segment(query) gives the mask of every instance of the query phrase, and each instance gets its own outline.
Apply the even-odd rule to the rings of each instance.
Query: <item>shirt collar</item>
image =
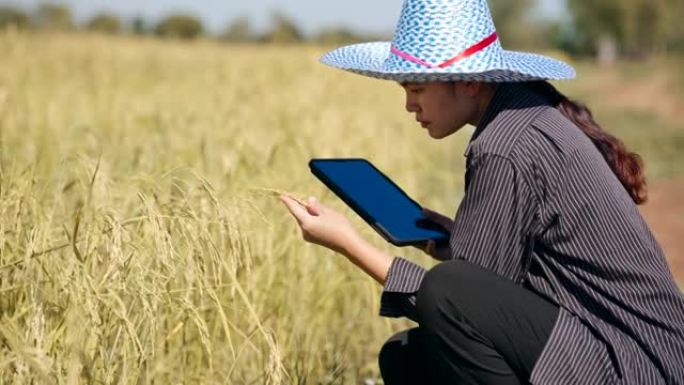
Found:
[[[495,125],[497,118],[501,112],[508,110],[520,109],[520,110],[534,106],[541,105],[547,105],[549,104],[540,97],[526,87],[523,83],[517,82],[508,82],[506,83],[497,83],[495,91],[480,121],[470,139],[468,146],[464,155],[467,156],[471,146],[480,135],[486,130]]]

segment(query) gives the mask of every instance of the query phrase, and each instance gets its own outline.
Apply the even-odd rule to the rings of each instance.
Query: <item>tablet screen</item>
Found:
[[[389,241],[397,245],[417,244],[433,239],[441,243],[447,242],[449,234],[444,230],[426,222],[422,214],[420,205],[414,201],[392,181],[365,159],[313,159],[309,164],[313,173],[363,218]]]

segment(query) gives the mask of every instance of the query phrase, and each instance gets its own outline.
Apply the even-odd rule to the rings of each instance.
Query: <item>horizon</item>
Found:
[[[155,22],[172,13],[188,13],[200,18],[210,34],[220,33],[237,17],[247,17],[255,32],[264,32],[271,24],[272,14],[279,13],[285,15],[296,23],[304,34],[310,36],[326,28],[345,28],[364,34],[379,34],[384,35],[392,33],[401,9],[402,1],[396,0],[379,0],[369,3],[358,0],[349,0],[345,2],[324,2],[313,0],[252,0],[248,2],[228,2],[217,0],[190,1],[186,0],[158,0],[154,2],[137,2],[133,0],[121,0],[114,3],[104,0],[68,0],[47,2],[39,0],[0,1],[0,5],[17,7],[29,12],[42,4],[53,4],[66,5],[71,9],[75,22],[80,24],[97,14],[107,12],[118,14],[123,19],[130,20],[136,17],[141,17],[148,22]],[[564,0],[538,0],[532,11],[533,17],[544,20],[561,20],[568,16]]]

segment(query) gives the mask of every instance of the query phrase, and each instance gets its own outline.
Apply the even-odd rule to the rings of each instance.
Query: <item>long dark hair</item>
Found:
[[[583,103],[570,99],[561,93],[552,85],[546,81],[526,82],[529,88],[549,101],[567,118],[581,129],[592,141],[636,204],[643,204],[647,198],[646,184],[642,158],[637,154],[629,151],[621,140],[605,131],[596,123],[590,110]]]

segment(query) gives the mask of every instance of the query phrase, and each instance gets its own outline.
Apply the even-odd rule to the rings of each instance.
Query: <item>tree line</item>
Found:
[[[0,29],[13,28],[24,30],[51,31],[87,31],[112,35],[123,34],[159,36],[163,38],[190,39],[206,37],[239,43],[298,43],[307,42],[329,44],[360,42],[377,36],[365,36],[345,28],[332,28],[324,30],[311,37],[305,36],[294,20],[279,12],[273,12],[270,30],[259,33],[255,31],[248,17],[239,16],[230,21],[221,32],[211,34],[205,27],[201,19],[195,15],[185,12],[171,13],[155,21],[145,19],[139,16],[127,19],[110,12],[104,12],[94,15],[84,22],[77,23],[70,8],[62,4],[45,3],[30,11],[10,6],[0,6]]]
[[[665,52],[684,51],[684,24],[678,20],[684,15],[684,2],[680,0],[568,0],[569,20],[559,21],[543,21],[530,15],[535,0],[488,0],[500,36],[505,47],[514,49],[537,48],[542,47],[562,50],[573,55],[597,55],[604,58],[612,56],[639,58]],[[0,29],[10,28],[46,31],[90,31],[96,33],[146,35],[180,39],[213,38],[235,43],[300,43],[343,44],[388,38],[385,36],[369,36],[341,27],[325,29],[312,36],[305,36],[295,21],[281,13],[273,13],[271,27],[265,32],[256,32],[247,16],[234,17],[219,33],[209,33],[200,18],[192,14],[182,12],[169,14],[156,21],[146,20],[141,17],[125,19],[115,13],[99,13],[80,23],[76,23],[70,8],[64,4],[45,3],[29,11],[17,7],[0,6]]]

